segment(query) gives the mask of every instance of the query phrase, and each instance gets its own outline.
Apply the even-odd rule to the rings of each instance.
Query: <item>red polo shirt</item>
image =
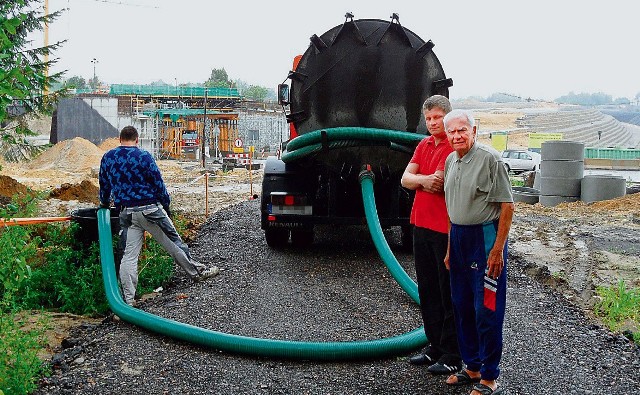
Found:
[[[410,222],[416,226],[433,230],[442,233],[448,233],[448,219],[444,195],[444,193],[430,193],[418,189],[416,191],[414,201],[410,218]],[[417,174],[430,175],[434,173],[438,170],[444,170],[446,157],[453,151],[445,137],[436,147],[433,136],[428,136],[419,143],[410,162],[420,165]]]

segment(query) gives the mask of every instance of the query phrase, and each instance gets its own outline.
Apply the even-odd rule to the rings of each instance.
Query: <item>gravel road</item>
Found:
[[[213,330],[247,336],[304,341],[345,341],[374,339],[402,334],[421,325],[418,308],[393,280],[378,255],[365,228],[320,229],[313,247],[306,250],[287,249],[280,251],[267,248],[259,225],[259,200],[244,202],[217,212],[204,224],[191,247],[196,259],[222,267],[221,275],[202,283],[192,284],[180,270],[161,295],[143,302],[139,308],[157,315]],[[429,375],[424,368],[409,365],[406,354],[384,359],[341,362],[294,361],[242,356],[194,346],[149,332],[122,321],[105,320],[102,324],[78,326],[64,343],[65,349],[53,357],[53,375],[41,381],[37,394],[435,394],[467,394],[471,388],[453,388],[444,385],[444,378]],[[500,382],[512,394],[632,394],[640,392],[640,349],[625,339],[602,328],[559,293],[528,276],[532,265],[523,254],[513,254],[509,264],[507,317],[505,323],[505,345]],[[388,237],[398,259],[413,278],[412,255],[400,251],[398,232],[389,232]]]

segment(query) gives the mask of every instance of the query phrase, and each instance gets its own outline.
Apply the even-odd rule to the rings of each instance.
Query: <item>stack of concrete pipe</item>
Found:
[[[539,184],[540,188],[539,202],[544,206],[551,207],[563,202],[570,202],[579,201],[581,194],[581,186],[584,173],[584,143],[560,140],[542,142],[541,149],[540,178]]]
[[[529,204],[534,204],[539,202],[539,197],[540,193],[538,189],[533,188],[529,187],[520,187],[516,186],[512,187],[512,191],[514,202],[521,202]]]

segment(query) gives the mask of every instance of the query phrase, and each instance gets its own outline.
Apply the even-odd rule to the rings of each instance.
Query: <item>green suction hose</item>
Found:
[[[397,260],[391,250],[385,238],[378,218],[373,189],[374,175],[370,170],[363,170],[359,176],[364,204],[365,214],[369,230],[377,250],[393,277],[403,290],[419,305],[419,300],[417,284],[409,277]]]
[[[129,306],[123,300],[119,291],[115,270],[110,221],[109,209],[99,209],[97,214],[104,287],[111,310],[123,320],[153,332],[188,342],[229,352],[253,356],[308,360],[321,360],[330,361],[375,358],[404,354],[424,346],[427,341],[422,327],[398,336],[376,340],[348,342],[310,342],[275,340],[242,336],[213,331],[160,317]],[[391,269],[392,273],[402,271],[402,267]]]
[[[403,151],[404,147],[396,143],[391,143],[387,141],[352,140],[336,140],[328,142],[327,147],[329,149],[344,148],[364,146],[368,147],[375,146],[381,146],[391,149]],[[282,156],[282,160],[287,163],[297,160],[321,151],[325,148],[321,142],[301,147],[293,151],[289,151],[287,146],[287,151]]]
[[[341,140],[356,139],[374,141],[388,141],[403,144],[416,144],[422,140],[425,136],[421,134],[401,131],[382,129],[358,127],[334,127],[315,131],[303,134],[291,140],[287,145],[287,151],[294,151],[302,147],[309,146],[322,141],[323,133],[328,141]]]
[[[348,342],[313,342],[289,341],[249,337],[218,332],[182,323],[154,315],[129,306],[123,300],[119,291],[115,270],[109,209],[99,209],[97,213],[103,279],[107,300],[113,312],[123,320],[153,332],[184,341],[233,353],[256,356],[293,359],[330,361],[375,358],[404,354],[424,346],[427,340],[422,327],[398,336],[375,340]],[[377,215],[373,190],[373,173],[364,170],[360,175],[360,182],[368,226],[377,250],[393,277],[415,302],[419,303],[416,285],[399,264],[385,240]],[[361,128],[334,128],[324,131],[330,142],[330,147],[358,146],[363,144],[362,140],[371,140],[366,145],[384,145],[404,149],[403,144],[414,143],[425,137],[413,133]],[[300,136],[290,142],[287,149],[293,160],[321,150],[322,130]]]
[[[295,161],[321,151],[324,147],[323,142],[323,135],[328,149],[342,148],[360,146],[387,146],[390,150],[412,153],[415,145],[426,136],[414,133],[382,129],[357,127],[338,127],[336,128],[329,128],[307,133],[299,136],[288,142],[286,149],[282,156],[282,160],[287,163]]]

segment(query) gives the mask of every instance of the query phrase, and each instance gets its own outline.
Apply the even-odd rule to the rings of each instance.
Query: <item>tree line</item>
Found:
[[[615,105],[639,105],[640,101],[640,92],[637,93],[634,98],[619,97],[614,99],[612,96],[601,92],[593,93],[577,93],[571,92],[553,100],[554,103],[561,104],[568,104],[586,106]],[[483,102],[505,103],[510,102],[539,102],[544,100],[530,98],[524,98],[519,96],[506,93],[494,93],[486,97],[475,96],[467,98]]]
[[[270,89],[263,86],[249,84],[239,79],[231,80],[225,68],[217,69],[217,68],[212,69],[210,77],[206,81],[199,83],[183,83],[178,85],[181,87],[193,87],[200,86],[218,88],[236,88],[242,96],[249,100],[260,101],[275,100],[275,89]],[[103,84],[98,77],[93,77],[87,80],[80,76],[73,76],[63,82],[60,86],[68,89],[85,90],[90,89],[94,90]],[[172,85],[161,80],[146,85],[156,86],[161,85],[165,86]]]
[[[95,88],[101,83],[97,77],[86,80],[82,77],[76,75],[65,80],[64,73],[49,74],[48,70],[57,60],[47,60],[65,41],[60,41],[50,45],[38,47],[28,40],[28,34],[37,31],[43,31],[45,24],[51,23],[60,15],[60,11],[46,15],[41,7],[37,7],[41,0],[5,0],[0,3],[0,151],[5,147],[23,144],[25,136],[30,134],[25,117],[30,114],[50,114],[59,98],[68,94],[72,88],[78,89]],[[261,101],[275,99],[275,89],[249,84],[240,80],[231,80],[225,68],[217,69],[213,68],[207,80],[201,83],[180,85],[187,86],[223,87],[237,88],[243,96],[250,100]],[[572,92],[556,99],[556,103],[578,104],[588,106],[612,104],[637,104],[640,100],[640,92],[634,97],[635,101],[627,98],[615,98],[603,93],[584,93],[576,94]],[[483,101],[505,102],[514,101],[541,101],[503,93],[495,93],[486,98],[474,98]],[[153,83],[169,85],[161,81]]]

